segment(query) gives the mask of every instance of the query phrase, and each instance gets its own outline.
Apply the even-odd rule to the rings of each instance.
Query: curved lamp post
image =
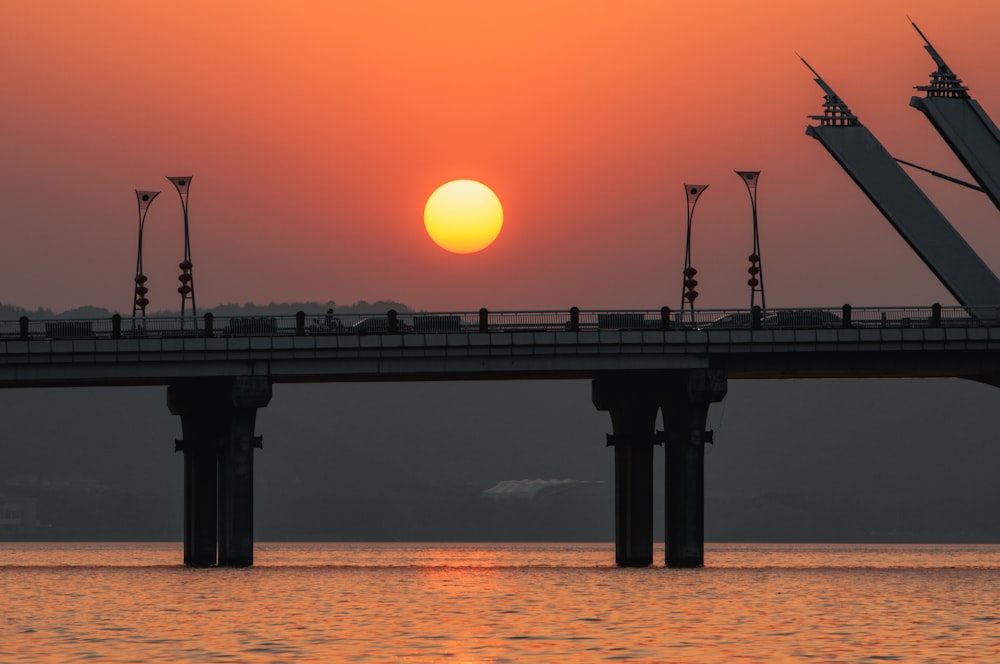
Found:
[[[750,277],[747,282],[750,289],[750,308],[754,307],[756,293],[760,294],[760,306],[762,310],[766,309],[758,230],[756,192],[760,171],[734,171],[745,183],[751,199],[753,227],[753,249],[748,258],[750,263],[748,270]]]
[[[698,271],[691,264],[691,233],[693,213],[699,197],[709,185],[698,185],[684,184],[687,203],[687,224],[685,261],[683,273],[683,282],[681,306],[681,320],[686,306],[690,312],[690,321],[694,321],[694,302],[699,294],[695,289],[698,283],[694,278]]]
[[[149,302],[146,296],[148,289],[145,285],[148,278],[144,275],[142,263],[142,249],[144,222],[149,207],[160,191],[149,191],[135,190],[138,204],[139,222],[138,247],[136,271],[134,283],[133,311],[132,315],[134,319],[138,310],[144,318],[146,314],[146,307]]]
[[[191,302],[191,316],[197,316],[191,255],[188,216],[188,195],[192,176],[168,176],[167,179],[174,185],[178,192],[182,203],[184,226],[184,259],[178,266],[182,271],[178,278],[181,283],[177,290],[181,295],[181,316],[183,320],[185,312],[185,305],[189,298]]]

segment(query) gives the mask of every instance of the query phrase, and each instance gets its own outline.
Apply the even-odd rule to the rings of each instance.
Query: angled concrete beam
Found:
[[[952,71],[917,26],[913,24],[938,68],[931,75],[930,84],[915,88],[924,93],[923,97],[913,96],[908,104],[923,113],[996,207],[1000,210],[1000,131],[980,104],[969,96],[968,89]]]
[[[971,308],[982,318],[996,319],[1000,299],[1000,281],[875,137],[817,74],[817,81],[826,93],[823,115],[809,117],[820,121],[820,125],[807,127],[806,133],[821,143],[893,226],[904,240],[961,305]]]

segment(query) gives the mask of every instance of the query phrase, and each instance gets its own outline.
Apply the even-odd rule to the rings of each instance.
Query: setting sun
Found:
[[[455,180],[439,186],[428,198],[424,212],[424,223],[428,234],[435,243],[444,249],[453,253],[466,254],[480,251],[491,245],[499,235],[503,222],[503,209],[497,196],[490,188],[479,182],[471,180]]]

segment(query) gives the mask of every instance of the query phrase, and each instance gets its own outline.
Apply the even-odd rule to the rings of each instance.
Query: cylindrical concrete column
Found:
[[[592,384],[592,400],[597,409],[610,412],[614,434],[608,435],[608,446],[614,446],[615,480],[615,536],[617,565],[624,567],[644,567],[653,564],[653,446],[656,442],[655,425],[659,405],[656,390],[639,375],[617,374],[595,378]]]
[[[624,567],[646,567],[653,563],[653,445],[650,435],[632,440],[616,434],[613,441],[615,470],[615,523],[616,565]]]
[[[693,370],[678,373],[662,405],[665,430],[665,502],[666,564],[670,567],[702,567],[704,562],[704,444],[711,441],[711,432],[706,428],[709,405],[724,398],[727,390],[727,380],[724,372],[716,370]]]
[[[229,419],[227,435],[219,450],[219,510],[218,514],[219,532],[219,565],[237,567],[253,565],[253,448],[260,445],[260,438],[253,437],[257,408],[266,406],[271,397],[271,386],[268,379],[256,377],[236,377],[233,382],[231,393],[232,412]]]
[[[224,442],[219,454],[219,477],[218,510],[219,538],[219,565],[239,567],[253,565],[253,449],[251,436],[235,435]]]
[[[184,455],[184,564],[195,568],[216,565],[217,524],[216,519],[217,489],[217,468],[216,451],[213,445],[205,441],[195,442],[192,437],[184,436],[191,443],[179,442],[180,449]]]
[[[667,440],[665,453],[666,463],[665,483],[666,519],[666,564],[670,567],[701,567],[704,562],[704,445],[699,441],[686,440],[683,436],[677,437],[670,435]]]

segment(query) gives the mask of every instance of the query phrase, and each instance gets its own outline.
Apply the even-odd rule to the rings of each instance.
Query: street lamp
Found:
[[[756,194],[760,171],[734,171],[744,181],[751,199],[753,227],[753,249],[749,257],[750,266],[748,270],[750,277],[747,282],[750,289],[750,308],[754,307],[756,294],[760,293],[760,310],[766,310],[758,230]]]
[[[144,318],[146,314],[146,307],[149,302],[146,296],[148,289],[145,285],[147,278],[144,274],[142,264],[142,247],[144,223],[148,209],[154,199],[161,192],[135,190],[138,204],[139,222],[138,247],[136,273],[134,281],[133,314],[134,319],[138,310]]]
[[[689,308],[691,321],[694,321],[694,300],[700,295],[695,289],[698,283],[694,278],[698,271],[691,264],[691,234],[692,220],[695,206],[701,194],[709,185],[698,185],[684,184],[687,203],[687,224],[685,262],[683,273],[683,282],[681,306],[681,320],[685,307]]]
[[[188,195],[192,176],[168,176],[167,179],[174,185],[178,192],[182,203],[184,224],[184,259],[178,266],[182,271],[178,278],[181,283],[177,290],[181,295],[181,316],[183,320],[187,298],[191,300],[191,310],[192,316],[197,316],[190,246],[188,215]]]

